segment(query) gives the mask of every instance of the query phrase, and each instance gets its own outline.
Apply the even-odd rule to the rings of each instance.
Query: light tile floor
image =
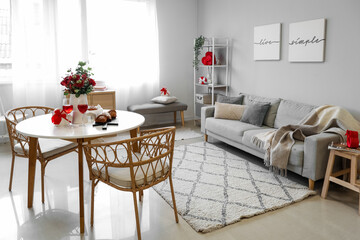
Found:
[[[36,174],[34,205],[31,209],[27,209],[27,160],[20,158],[16,159],[13,187],[13,191],[9,193],[8,188],[11,154],[9,144],[0,144],[0,239],[24,239],[28,240],[57,239],[137,239],[132,197],[131,193],[125,193],[111,188],[100,183],[96,189],[95,202],[95,213],[94,228],[90,227],[89,219],[90,213],[90,183],[86,169],[84,164],[85,180],[85,234],[81,236],[79,232],[78,201],[77,158],[76,152],[53,161],[46,167],[46,197],[45,204],[41,204],[40,177]],[[329,196],[326,200],[319,198],[322,182],[319,180],[316,184],[317,195],[295,204],[278,210],[243,220],[237,223],[209,233],[204,234],[195,232],[180,216],[180,222],[176,225],[172,209],[153,189],[145,191],[143,201],[140,205],[141,230],[143,239],[280,239],[360,239],[360,217],[358,213],[358,195],[350,191],[334,185],[330,186]],[[220,145],[260,165],[262,160],[221,143]],[[178,141],[176,145],[202,141],[202,137],[188,140]],[[292,174],[288,175],[292,179],[306,185],[307,180]],[[198,130],[198,127],[194,127],[192,121],[185,124]],[[40,173],[40,168],[38,163],[36,172]]]

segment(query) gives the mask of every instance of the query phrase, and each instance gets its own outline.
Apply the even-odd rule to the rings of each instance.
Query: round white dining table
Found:
[[[89,123],[82,125],[56,126],[51,121],[51,114],[37,116],[24,120],[17,124],[16,129],[19,133],[29,137],[29,157],[28,180],[28,208],[31,208],[33,204],[35,170],[37,155],[37,148],[38,138],[43,138],[62,139],[77,142],[78,144],[78,157],[79,179],[79,192],[80,226],[80,232],[84,234],[84,208],[83,185],[83,143],[97,138],[114,135],[122,132],[129,131],[132,138],[137,136],[137,129],[144,123],[145,119],[143,116],[137,113],[117,110],[117,118],[111,121],[113,123],[118,123],[118,125],[109,125],[104,131],[102,126],[93,126],[93,123]]]

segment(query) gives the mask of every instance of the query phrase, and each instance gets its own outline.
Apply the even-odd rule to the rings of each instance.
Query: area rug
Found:
[[[175,136],[175,140],[183,140],[195,138],[202,137],[203,135],[195,131],[188,127],[177,127],[176,130]]]
[[[268,171],[265,167],[258,166],[242,158],[228,152],[212,144],[203,142],[175,147],[174,151],[173,174],[173,179],[178,213],[198,232],[208,232],[239,221],[243,218],[253,216],[284,207],[295,202],[300,201],[315,193],[304,186]],[[153,187],[157,193],[161,196],[172,206],[171,194],[168,182],[167,180]]]
[[[176,141],[181,140],[183,140],[195,138],[202,137],[203,135],[199,133],[188,127],[178,127],[176,128],[175,139]],[[110,137],[98,139],[93,142],[107,142],[124,140],[130,138],[129,133],[127,132],[126,132],[118,134],[116,137]]]

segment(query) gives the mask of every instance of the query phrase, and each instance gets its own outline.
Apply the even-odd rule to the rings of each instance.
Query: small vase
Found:
[[[74,105],[73,106],[73,110],[72,115],[73,113],[72,123],[75,124],[81,124],[85,123],[83,119],[85,119],[82,117],[84,117],[82,113],[78,110],[78,105],[80,101],[82,102],[86,101],[87,103],[87,96],[86,94],[82,94],[77,98],[75,94],[70,94],[70,104]]]

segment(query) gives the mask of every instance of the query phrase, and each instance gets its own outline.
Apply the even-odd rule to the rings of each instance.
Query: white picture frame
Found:
[[[293,23],[289,24],[289,62],[323,62],[325,61],[326,23],[326,19],[317,19],[308,21]]]
[[[258,26],[254,27],[254,61],[265,60],[280,60],[280,56],[281,34],[281,23],[277,23],[275,24],[266,25]]]

